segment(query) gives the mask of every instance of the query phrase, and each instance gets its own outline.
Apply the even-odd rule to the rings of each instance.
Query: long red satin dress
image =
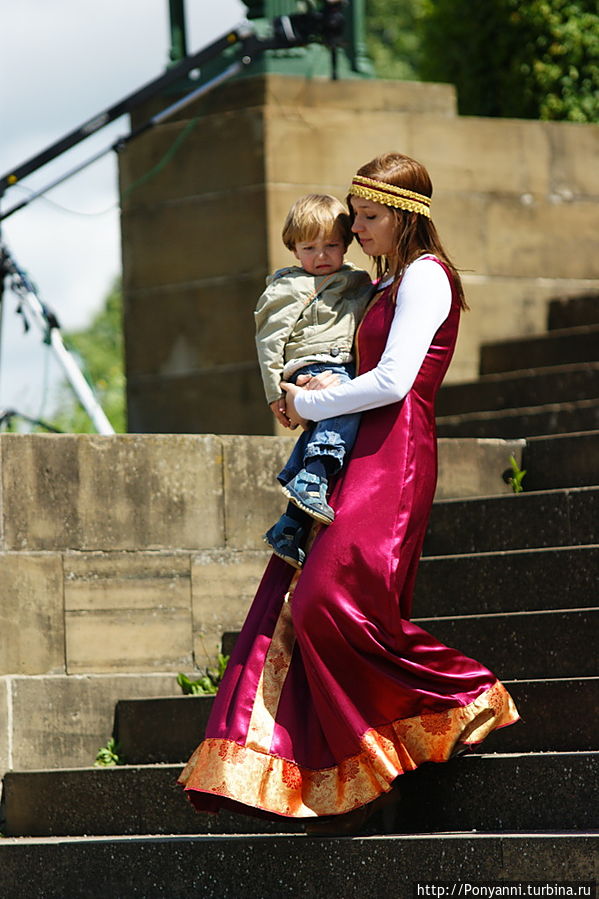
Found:
[[[354,449],[329,499],[337,514],[332,526],[319,526],[301,572],[274,556],[268,565],[217,694],[204,739],[190,759],[180,779],[196,809],[213,812],[222,807],[301,818],[345,813],[389,791],[395,778],[427,761],[446,762],[460,744],[481,742],[492,730],[519,719],[510,695],[492,673],[477,662],[444,645],[409,620],[416,573],[436,485],[437,459],[433,401],[450,361],[456,341],[460,309],[455,289],[450,314],[436,333],[411,390],[402,401],[364,413]],[[395,310],[388,288],[367,310],[357,335],[359,373],[374,369],[382,354]]]

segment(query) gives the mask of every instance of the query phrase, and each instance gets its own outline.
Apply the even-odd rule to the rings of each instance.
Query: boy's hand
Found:
[[[286,414],[289,421],[291,422],[290,427],[295,428],[299,425],[305,430],[310,429],[310,423],[299,415],[295,408],[295,396],[304,389],[292,383],[285,382],[281,382],[281,386],[286,395]]]
[[[299,375],[296,381],[297,385],[309,390],[319,390],[337,386],[340,382],[339,375],[331,371],[327,370],[315,375]]]
[[[285,428],[295,429],[298,425],[292,425],[286,413],[286,404],[285,397],[283,396],[269,404],[270,409],[275,416],[278,422]]]

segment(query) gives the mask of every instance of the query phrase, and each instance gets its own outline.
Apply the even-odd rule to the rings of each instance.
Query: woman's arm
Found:
[[[319,421],[332,416],[364,411],[399,401],[408,393],[412,386],[436,332],[449,313],[451,305],[451,286],[444,270],[435,260],[423,259],[413,263],[407,268],[398,290],[396,309],[383,355],[375,368],[345,384],[322,390],[309,391],[294,389],[294,405],[299,416],[308,420]]]

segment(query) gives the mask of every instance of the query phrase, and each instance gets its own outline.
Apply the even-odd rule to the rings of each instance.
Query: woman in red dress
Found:
[[[360,169],[349,187],[354,231],[363,249],[377,263],[377,290],[356,335],[357,378],[340,386],[326,376],[301,387],[286,384],[287,415],[294,425],[356,411],[364,413],[353,452],[334,485],[330,499],[336,518],[330,526],[315,525],[305,564],[299,572],[274,555],[268,565],[220,687],[203,742],[192,755],[180,779],[197,810],[216,811],[221,807],[306,819],[309,833],[352,832],[396,788],[402,774],[426,762],[444,762],[466,745],[480,742],[493,730],[519,719],[508,692],[487,668],[444,645],[410,621],[414,582],[436,485],[437,468],[434,399],[453,354],[464,297],[458,273],[446,255],[430,217],[432,186],[426,168],[408,157],[394,153],[378,157]]]

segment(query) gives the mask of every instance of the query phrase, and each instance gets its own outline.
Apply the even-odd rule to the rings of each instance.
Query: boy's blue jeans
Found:
[[[286,464],[277,477],[281,484],[286,485],[305,465],[310,458],[326,456],[335,461],[333,474],[340,470],[355,442],[360,421],[360,413],[353,413],[322,420],[300,435]],[[315,375],[324,371],[330,371],[339,375],[341,384],[353,378],[355,370],[353,364],[312,363],[296,371],[289,379],[293,384],[301,374]]]

